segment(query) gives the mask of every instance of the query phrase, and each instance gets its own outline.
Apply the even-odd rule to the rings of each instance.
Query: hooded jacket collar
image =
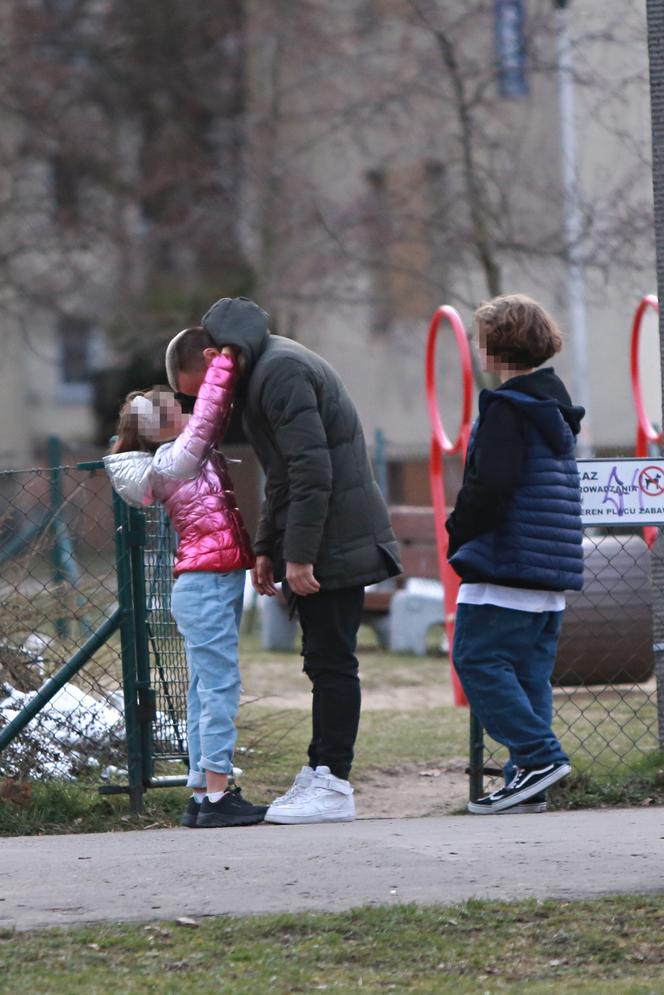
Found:
[[[564,452],[569,447],[570,429],[574,436],[578,434],[581,420],[586,412],[582,407],[572,405],[569,395],[563,383],[556,375],[552,368],[545,368],[534,373],[511,378],[495,390],[483,390],[478,401],[481,418],[495,400],[504,400],[514,405],[537,427],[556,454]]]
[[[214,303],[201,320],[202,325],[220,348],[227,345],[237,347],[245,358],[247,375],[250,373],[266,346],[270,336],[269,325],[270,316],[254,302],[244,297],[223,298]]]
[[[575,435],[579,434],[581,422],[585,414],[585,408],[573,404],[569,394],[562,380],[557,376],[553,367],[546,367],[529,374],[514,376],[497,388],[497,392],[504,391],[516,391],[541,401],[554,401]]]

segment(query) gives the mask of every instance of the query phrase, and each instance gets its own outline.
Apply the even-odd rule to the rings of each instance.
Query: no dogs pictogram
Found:
[[[638,478],[640,490],[648,496],[658,496],[664,494],[664,470],[659,466],[648,466],[641,471]]]

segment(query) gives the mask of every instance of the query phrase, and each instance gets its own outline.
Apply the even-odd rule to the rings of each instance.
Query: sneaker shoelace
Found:
[[[536,769],[517,768],[516,774],[508,786],[509,790],[517,789],[521,787],[521,783],[525,777],[531,774],[544,774],[549,768]]]
[[[511,782],[507,786],[507,790],[514,790],[520,788],[520,783],[526,773],[525,768],[517,768],[513,778]]]
[[[273,804],[281,804],[291,801],[313,786],[311,780],[307,781],[303,778],[299,780],[299,774],[295,781],[289,790],[283,795],[274,800]]]

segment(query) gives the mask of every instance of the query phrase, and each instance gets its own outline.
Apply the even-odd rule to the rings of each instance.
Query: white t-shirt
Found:
[[[525,589],[486,583],[462,583],[457,598],[457,604],[470,604],[479,605],[488,604],[509,609],[532,612],[564,611],[566,603],[564,592],[554,591]]]

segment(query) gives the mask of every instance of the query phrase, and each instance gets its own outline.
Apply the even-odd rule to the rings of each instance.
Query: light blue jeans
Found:
[[[187,711],[189,762],[188,787],[202,788],[206,786],[205,770],[226,774],[232,773],[232,760],[236,737],[235,721],[239,705],[241,687],[238,656],[238,641],[245,581],[245,570],[230,573],[190,572],[181,574],[174,582],[172,593],[172,613],[184,641],[189,674],[188,707]]]

